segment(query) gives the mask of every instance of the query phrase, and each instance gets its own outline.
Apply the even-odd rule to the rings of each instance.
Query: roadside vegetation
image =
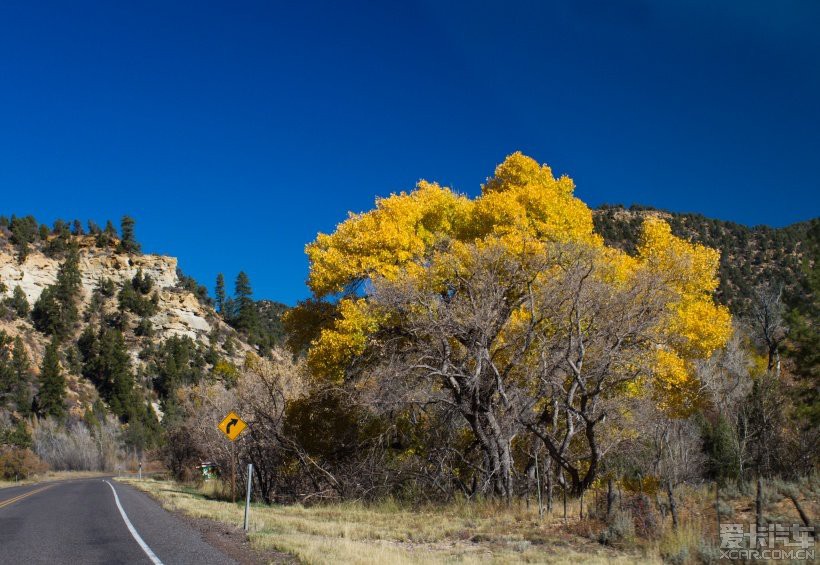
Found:
[[[469,501],[461,499],[445,504],[406,505],[395,500],[287,505],[255,503],[251,505],[249,539],[255,550],[273,549],[293,555],[304,563],[517,563],[688,563],[711,562],[719,556],[715,528],[717,516],[713,490],[707,485],[684,487],[686,504],[680,508],[680,528],[672,528],[670,515],[650,510],[635,525],[635,495],[617,503],[616,517],[607,524],[602,495],[585,507],[582,519],[579,499],[568,500],[566,522],[561,507],[540,516],[536,501],[523,499],[509,505],[495,500]],[[229,486],[216,481],[182,484],[164,480],[139,480],[118,479],[148,493],[169,510],[181,512],[191,517],[215,520],[240,529],[243,521],[243,504],[229,502]],[[815,514],[820,510],[820,479],[815,478],[795,484],[776,483],[765,494],[766,519],[799,524],[800,516],[786,493],[799,492],[800,507]],[[718,503],[723,521],[743,522],[753,520],[755,485],[746,483],[723,490]],[[602,536],[610,536],[604,545]]]
[[[464,501],[410,508],[392,500],[373,503],[351,502],[309,505],[252,505],[249,540],[256,549],[273,548],[293,555],[305,563],[431,563],[450,562],[473,563],[486,562],[507,563],[542,562],[546,560],[559,563],[630,563],[644,559],[639,553],[624,553],[606,547],[556,526],[557,516],[539,520],[537,509],[516,504],[511,507],[497,501],[473,502]],[[222,500],[225,486],[214,483],[196,486],[184,486],[168,481],[120,479],[149,493],[168,509],[241,527],[243,519],[243,506]]]

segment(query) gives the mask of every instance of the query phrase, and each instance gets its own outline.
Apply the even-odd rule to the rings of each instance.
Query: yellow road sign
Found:
[[[231,411],[223,420],[218,427],[231,441],[234,441],[247,426],[247,425],[235,412]]]

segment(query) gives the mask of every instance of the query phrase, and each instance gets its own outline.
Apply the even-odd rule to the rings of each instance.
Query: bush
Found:
[[[662,524],[656,511],[650,499],[645,495],[638,495],[628,501],[628,506],[634,519],[634,525],[636,533],[642,538],[653,539],[659,536],[662,528]]]
[[[37,474],[45,472],[49,468],[46,464],[30,450],[13,446],[0,447],[0,477],[9,480],[15,480],[24,479]]]
[[[614,545],[619,543],[630,542],[635,539],[635,525],[632,513],[627,509],[616,509],[613,512],[606,529],[602,531],[599,537],[600,544],[609,545]]]
[[[733,516],[734,512],[733,508],[729,504],[722,500],[718,500],[717,505],[717,511],[721,518],[729,518]]]

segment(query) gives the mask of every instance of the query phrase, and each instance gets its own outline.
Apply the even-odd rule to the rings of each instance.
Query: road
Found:
[[[66,481],[0,489],[0,564],[66,564],[75,565],[98,564],[174,565],[179,564],[218,565],[237,563],[204,541],[200,533],[183,520],[167,512],[145,494],[113,480],[96,478]]]

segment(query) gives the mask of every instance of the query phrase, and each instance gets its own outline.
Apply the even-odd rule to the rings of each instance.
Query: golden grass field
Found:
[[[249,538],[251,545],[260,550],[271,549],[290,554],[302,562],[316,564],[515,563],[673,563],[690,564],[714,561],[718,555],[714,488],[709,485],[682,488],[680,499],[681,526],[675,531],[668,516],[661,518],[657,535],[648,538],[631,533],[607,546],[597,540],[608,525],[590,516],[580,519],[579,502],[571,499],[568,505],[568,522],[564,523],[560,500],[556,500],[556,511],[539,519],[535,504],[519,500],[510,505],[489,501],[470,502],[458,501],[448,504],[411,507],[392,501],[370,504],[347,502],[310,505],[252,505]],[[120,478],[125,482],[150,494],[167,509],[240,527],[243,520],[243,504],[224,501],[224,486],[215,480],[199,485],[185,485],[163,480]],[[809,515],[815,518],[820,510],[820,479],[811,477],[792,484],[772,483],[767,486],[764,508],[767,522],[798,523],[800,518],[781,489],[794,489]],[[753,521],[754,491],[751,483],[725,488],[721,493],[721,521],[747,523]]]
[[[273,549],[291,554],[303,562],[315,564],[353,563],[357,564],[478,563],[659,563],[659,558],[637,552],[618,551],[566,529],[557,515],[539,520],[534,505],[527,509],[525,504],[502,505],[490,502],[472,503],[456,503],[428,508],[409,509],[395,503],[388,502],[372,505],[357,503],[337,503],[305,507],[301,505],[252,505],[249,540],[258,549]],[[149,493],[167,509],[182,512],[193,517],[206,518],[241,527],[243,519],[243,505],[209,498],[209,489],[183,486],[167,481],[119,479]]]

